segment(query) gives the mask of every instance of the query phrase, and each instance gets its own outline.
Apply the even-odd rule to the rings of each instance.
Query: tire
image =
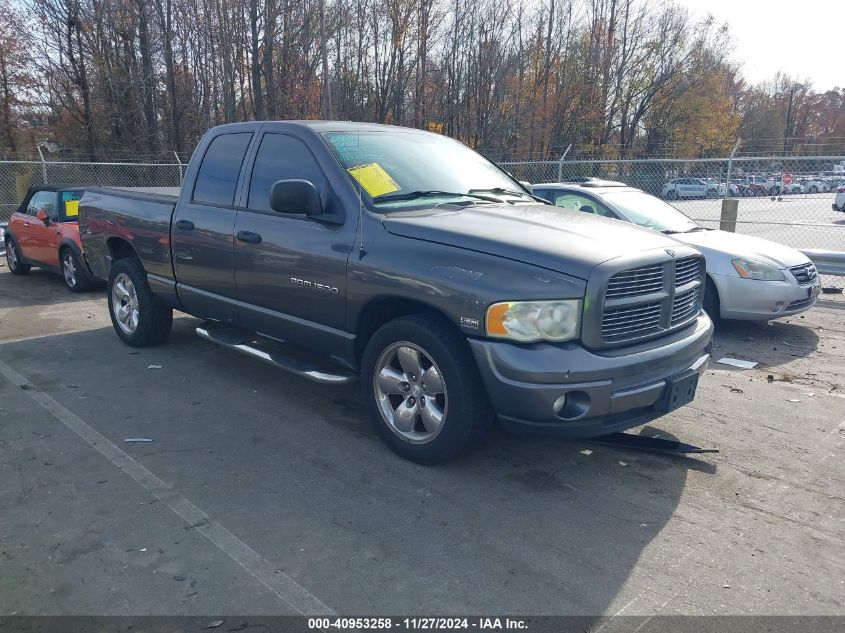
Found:
[[[90,290],[93,286],[92,281],[88,275],[83,263],[73,250],[69,246],[60,250],[59,257],[60,267],[63,279],[67,288],[72,292],[84,292]]]
[[[16,242],[13,237],[9,237],[6,241],[6,253],[7,265],[11,273],[15,275],[24,275],[29,273],[31,269],[31,266],[21,261],[20,256],[20,250]]]
[[[718,197],[718,191],[713,189],[708,189],[706,192],[706,197],[709,198],[714,198]]]
[[[673,200],[677,199],[677,195],[676,191],[672,190],[668,190],[670,191],[667,191],[666,196],[665,196],[667,200]]]
[[[819,193],[819,188],[816,186],[812,186],[808,189],[808,193]]]
[[[445,461],[478,442],[490,425],[494,416],[474,360],[465,339],[450,321],[437,315],[416,314],[395,319],[378,329],[368,343],[363,355],[361,377],[362,395],[377,432],[386,444],[401,457],[420,464],[432,464]],[[426,376],[434,379],[435,386],[426,383]],[[432,412],[440,412],[440,423],[437,418]],[[408,414],[399,418],[398,413]]]
[[[705,289],[703,303],[703,308],[714,323],[719,323],[721,320],[720,300],[718,295],[718,291],[713,281],[708,276],[705,285]]]
[[[123,342],[132,347],[145,347],[163,343],[167,338],[171,329],[173,316],[172,309],[153,294],[148,284],[145,271],[136,259],[119,259],[112,267],[109,275],[107,300],[111,319],[114,329]]]

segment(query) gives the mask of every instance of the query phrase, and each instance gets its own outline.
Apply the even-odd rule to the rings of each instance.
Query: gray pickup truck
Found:
[[[360,379],[363,397],[381,438],[401,456],[424,464],[446,460],[474,442],[497,417],[507,428],[571,438],[593,437],[640,425],[691,401],[709,356],[713,324],[701,308],[705,261],[697,251],[653,231],[548,205],[491,162],[453,139],[417,130],[369,124],[291,121],[232,124],[213,128],[202,138],[189,164],[179,197],[88,188],[80,205],[80,232],[88,265],[95,275],[108,281],[108,306],[116,333],[128,346],[152,346],[168,338],[174,308],[203,319],[199,336],[329,385]]]

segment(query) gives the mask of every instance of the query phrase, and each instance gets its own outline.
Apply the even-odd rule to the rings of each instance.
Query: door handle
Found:
[[[257,244],[261,242],[262,238],[260,234],[249,231],[239,231],[236,236],[238,240],[244,242]]]
[[[195,227],[194,223],[188,220],[181,219],[183,220],[178,220],[175,224],[176,228],[183,230],[189,231],[194,229]]]

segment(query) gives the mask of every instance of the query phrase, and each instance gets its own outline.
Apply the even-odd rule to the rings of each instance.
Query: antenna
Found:
[[[364,225],[365,221],[363,205],[363,197],[361,194],[361,189],[362,185],[358,181],[359,221],[360,240],[359,251],[359,259],[362,259],[366,252],[364,244]],[[358,150],[360,150],[360,121],[356,125]]]

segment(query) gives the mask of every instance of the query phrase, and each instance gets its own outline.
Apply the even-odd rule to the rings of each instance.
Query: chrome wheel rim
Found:
[[[63,272],[66,283],[71,288],[76,286],[76,269],[74,259],[71,253],[68,251],[63,256],[62,263]]]
[[[390,430],[403,439],[413,444],[424,444],[433,440],[442,430],[448,410],[448,401],[446,385],[441,371],[430,355],[417,345],[407,342],[397,342],[385,349],[379,357],[373,379],[373,387],[380,414]]]
[[[138,298],[134,284],[126,274],[120,273],[115,278],[112,285],[111,300],[113,312],[116,321],[121,330],[127,334],[132,334],[137,330],[139,319]]]
[[[7,245],[7,256],[9,264],[10,270],[17,269],[18,259],[14,242],[9,241]]]

